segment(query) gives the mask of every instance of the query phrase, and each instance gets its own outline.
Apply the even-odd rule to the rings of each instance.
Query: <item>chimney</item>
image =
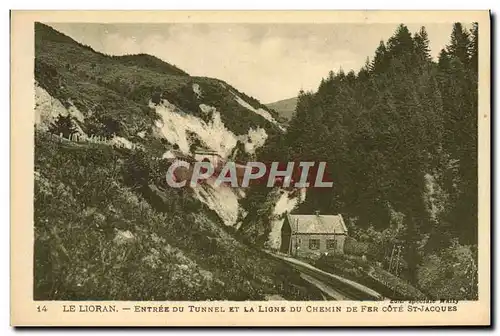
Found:
[[[320,214],[320,212],[321,211],[318,210],[314,211],[314,214],[317,216],[321,215]]]

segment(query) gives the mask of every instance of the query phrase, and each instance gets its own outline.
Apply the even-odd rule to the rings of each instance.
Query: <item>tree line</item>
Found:
[[[296,211],[303,213],[311,213],[316,210],[330,214],[342,213],[354,232],[367,229],[378,231],[393,229],[397,240],[404,245],[409,279],[415,281],[418,266],[424,255],[445,249],[455,243],[477,245],[477,198],[478,24],[473,22],[468,30],[460,23],[454,23],[449,43],[440,52],[437,61],[432,59],[429,44],[429,39],[425,26],[413,35],[404,24],[399,25],[393,35],[386,42],[381,41],[372,58],[357,72],[332,71],[322,80],[316,92],[300,92],[296,109],[285,136],[277,136],[270,139],[268,145],[259,152],[260,159],[327,161],[327,174],[334,180],[334,187],[308,190],[306,200]]]

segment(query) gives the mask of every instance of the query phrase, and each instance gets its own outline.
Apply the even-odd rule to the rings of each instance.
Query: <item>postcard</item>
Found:
[[[490,11],[11,11],[11,325],[18,326],[490,326],[490,69]]]

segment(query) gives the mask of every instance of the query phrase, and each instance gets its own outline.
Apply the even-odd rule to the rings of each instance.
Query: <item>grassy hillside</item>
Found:
[[[315,292],[308,289],[306,294],[306,285],[294,271],[234,238],[217,216],[194,198],[189,190],[164,188],[161,175],[168,163],[148,159],[144,152],[119,149],[99,144],[81,144],[62,139],[45,132],[37,132],[35,158],[35,271],[34,298],[39,300],[263,300],[268,295],[276,294],[289,299],[315,299]]]
[[[274,110],[275,111],[283,118],[288,121],[291,119],[295,111],[297,104],[298,97],[294,97],[292,98],[286,99],[266,104],[267,107]]]
[[[104,143],[74,142],[52,134],[71,134],[71,116],[56,119],[54,129],[35,131],[35,168],[34,215],[35,237],[34,297],[38,300],[264,300],[270,294],[293,300],[317,299],[322,298],[296,272],[236,238],[230,228],[225,226],[216,213],[196,199],[191,189],[174,189],[166,187],[164,177],[169,161],[156,159],[171,146],[152,127],[161,117],[147,104],[151,100],[166,99],[187,113],[202,118],[199,107],[201,103],[217,107],[226,127],[237,134],[246,133],[250,127],[263,127],[270,135],[280,132],[278,127],[235,101],[235,94],[256,108],[262,107],[259,102],[218,79],[190,76],[183,71],[152,56],[136,55],[115,57],[96,52],[47,26],[37,22],[35,29],[36,52],[35,59],[35,80],[50,96],[48,108],[54,110],[53,97],[69,108],[75,106],[83,116],[77,123],[87,135],[110,139],[120,135],[137,145],[131,149],[116,147]],[[201,96],[193,89],[194,83],[199,85]]]
[[[155,57],[147,54],[139,54],[135,55],[126,55],[114,57],[122,64],[135,67],[148,69],[159,73],[166,74],[184,76],[190,76],[186,72]]]

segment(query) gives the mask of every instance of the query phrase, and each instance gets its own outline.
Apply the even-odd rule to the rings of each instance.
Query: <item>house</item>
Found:
[[[338,253],[343,253],[344,249],[344,242],[348,232],[343,219],[341,215],[321,215],[317,211],[315,214],[309,215],[299,214],[286,214],[281,230],[281,242],[280,251],[292,255],[305,254]]]

